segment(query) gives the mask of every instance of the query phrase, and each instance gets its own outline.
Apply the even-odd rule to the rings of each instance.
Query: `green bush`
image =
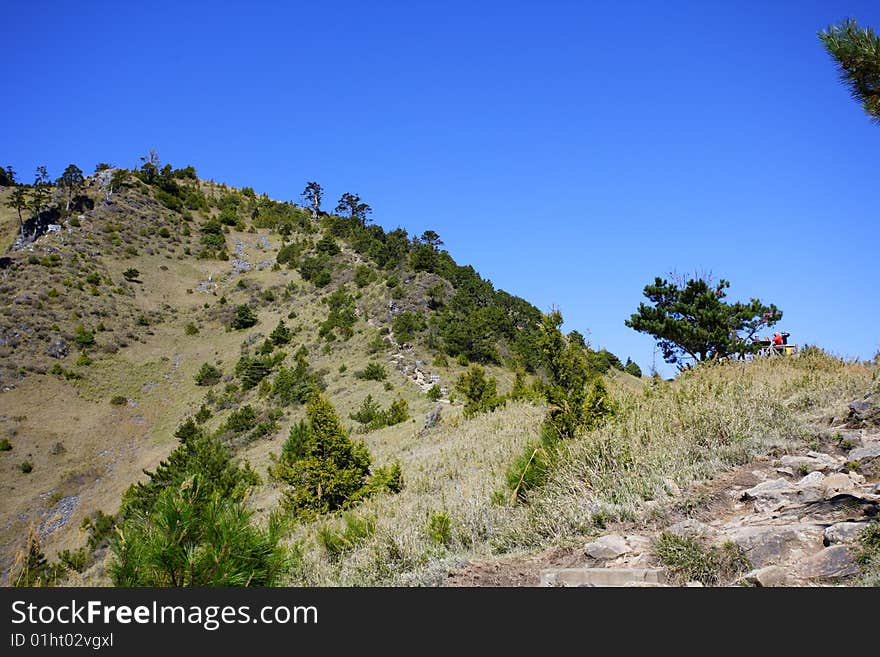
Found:
[[[241,357],[236,365],[235,372],[238,377],[242,382],[242,386],[244,390],[248,390],[258,385],[265,377],[269,375],[277,363],[283,360],[284,354],[280,351],[276,356],[250,357],[246,355]]]
[[[514,500],[525,501],[529,492],[544,485],[548,481],[550,470],[550,456],[545,446],[529,443],[524,449],[514,460],[505,473],[506,482]]]
[[[482,367],[475,365],[459,377],[455,385],[455,389],[464,396],[466,401],[463,413],[465,417],[469,418],[481,413],[494,410],[504,404],[504,398],[497,395],[497,380],[493,377],[487,378],[485,372]]]
[[[122,395],[115,395],[110,400],[110,405],[121,406],[127,404],[127,398]]]
[[[0,441],[0,452],[3,452],[12,450],[12,446],[10,442],[7,438],[2,438]]]
[[[395,316],[392,326],[396,340],[400,343],[405,342],[410,342],[415,338],[416,334],[424,330],[427,326],[424,316],[421,312],[416,313],[410,312],[404,312]]]
[[[159,236],[165,239],[170,238],[171,234],[168,228],[164,226],[163,226],[159,229],[158,234]]]
[[[88,284],[98,286],[101,282],[101,276],[96,272],[92,272],[84,279]]]
[[[371,362],[362,370],[355,372],[355,377],[362,380],[384,381],[387,377],[387,372],[385,368],[381,363]]]
[[[374,423],[380,417],[382,412],[379,403],[374,401],[370,393],[363,401],[359,409],[354,413],[350,414],[350,418],[358,422],[366,427]]]
[[[275,459],[270,471],[274,477],[290,485],[284,492],[284,506],[300,518],[312,518],[316,515],[346,508],[373,491],[368,487],[371,457],[364,444],[351,442],[332,405],[320,394],[314,394],[306,408],[307,420],[293,426],[279,458]]]
[[[342,517],[342,527],[332,520],[318,528],[318,541],[325,550],[330,561],[336,561],[372,536],[375,531],[375,520],[372,516],[361,517],[351,513],[344,513]]]
[[[639,366],[635,362],[628,358],[624,367],[624,371],[629,374],[635,377],[640,378],[642,377],[642,372]]]
[[[220,380],[222,376],[222,371],[210,363],[204,362],[195,377],[195,381],[198,386],[212,386],[217,384]]]
[[[176,486],[167,487],[158,496],[150,513],[136,512],[119,527],[118,537],[110,544],[114,556],[109,572],[116,586],[271,586],[278,583],[289,566],[283,547],[279,545],[281,525],[277,518],[271,518],[267,528],[260,528],[251,521],[252,512],[243,502],[225,497],[207,482],[205,476],[194,474]]]
[[[292,334],[290,330],[285,324],[283,320],[279,320],[279,323],[271,333],[269,337],[273,344],[280,346],[287,344],[292,340]]]
[[[195,474],[202,476],[202,489],[210,488],[209,493],[216,493],[223,498],[235,501],[242,501],[247,490],[260,481],[257,475],[248,465],[240,466],[233,461],[229,450],[216,439],[203,431],[192,419],[188,419],[174,432],[180,443],[167,459],[162,461],[154,472],[146,472],[149,480],[131,485],[123,496],[120,514],[123,519],[150,512],[163,490],[179,488],[189,477]]]
[[[74,340],[79,347],[83,348],[95,345],[95,340],[94,333],[83,326],[80,325],[76,328]]]
[[[240,305],[235,308],[235,313],[231,325],[232,328],[238,330],[249,328],[257,324],[258,318],[252,309],[246,305]]]
[[[211,410],[204,404],[202,404],[199,409],[199,410],[194,416],[195,422],[199,424],[204,424],[212,415]]]
[[[360,408],[354,413],[350,414],[350,418],[360,423],[363,430],[370,431],[398,424],[409,419],[407,402],[402,399],[395,400],[386,410],[382,410],[379,404],[373,400],[372,395],[368,395],[364,400]]]
[[[220,426],[215,435],[216,438],[225,444],[232,444],[239,445],[250,442],[266,435],[277,429],[274,415],[270,414],[268,418],[261,421],[258,412],[250,405],[245,405],[230,414],[224,423]]]
[[[194,322],[189,322],[185,327],[184,331],[186,336],[191,336],[199,334],[199,329]]]
[[[432,401],[438,401],[442,396],[440,385],[434,384],[426,393],[427,398]]]
[[[360,265],[355,270],[354,279],[355,284],[360,288],[364,288],[377,278],[377,274],[373,269],[366,265]]]
[[[448,546],[452,540],[452,525],[451,520],[447,514],[443,513],[434,513],[429,519],[427,526],[428,537],[434,542],[443,546]]]
[[[31,473],[33,469],[33,464],[25,459],[19,466],[20,471],[25,474]]]
[[[330,341],[336,339],[338,330],[341,339],[348,340],[353,334],[353,327],[357,319],[355,312],[355,300],[343,286],[321,301],[329,306],[329,313],[327,319],[319,325],[319,336]]]

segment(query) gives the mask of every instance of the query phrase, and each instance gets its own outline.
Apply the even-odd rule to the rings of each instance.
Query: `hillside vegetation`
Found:
[[[7,207],[0,216],[4,239],[15,244],[2,258],[0,362],[3,499],[0,516],[0,565],[15,584],[274,585],[439,584],[469,559],[571,544],[615,519],[638,517],[669,496],[672,485],[686,487],[773,448],[815,440],[823,421],[845,415],[847,403],[877,383],[875,365],[842,361],[812,348],[797,358],[705,364],[670,381],[639,377],[638,367],[559,329],[562,319],[492,286],[471,267],[457,265],[433,230],[416,237],[368,223],[369,206],[349,193],[332,214],[320,209],[320,186],[309,182],[304,206],[198,179],[193,168],[172,169],[150,156],[137,171],[102,167],[70,195],[55,186],[16,242],[17,219]],[[181,555],[179,563],[158,558],[169,553]],[[0,188],[0,202],[9,199],[12,188]]]

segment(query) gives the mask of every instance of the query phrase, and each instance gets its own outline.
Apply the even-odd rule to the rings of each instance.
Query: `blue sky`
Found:
[[[357,193],[374,208],[373,220],[387,228],[436,229],[457,261],[473,265],[491,282],[540,306],[561,308],[567,328],[585,332],[592,344],[632,358],[646,370],[663,362],[651,339],[622,324],[641,302],[643,286],[665,272],[709,271],[732,282],[729,298],[771,300],[786,312],[781,326],[795,342],[817,344],[843,356],[869,358],[880,348],[880,305],[875,301],[878,278],[877,162],[880,134],[840,84],[815,32],[847,16],[880,29],[880,3],[869,1],[458,2],[182,3],[20,2],[5,2],[0,33],[5,52],[0,162],[28,175],[41,163],[56,177],[70,161],[90,172],[99,160],[132,167],[151,147],[176,166],[193,164],[204,178],[253,187],[278,199],[296,200],[308,180],[318,180],[333,201],[345,190]]]

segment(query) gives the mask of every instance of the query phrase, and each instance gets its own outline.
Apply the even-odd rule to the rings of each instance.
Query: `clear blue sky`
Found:
[[[843,356],[870,358],[880,347],[878,176],[879,130],[850,98],[816,37],[816,31],[847,16],[880,29],[880,4],[872,0],[584,2],[395,2],[225,3],[5,2],[0,29],[5,55],[0,162],[28,175],[41,163],[56,177],[70,161],[90,172],[99,160],[132,167],[151,147],[176,166],[194,164],[202,176],[294,201],[308,179],[321,182],[333,202],[344,190],[357,193],[374,208],[374,220],[386,228],[435,229],[459,263],[472,264],[495,284],[548,310],[554,304],[592,343],[651,368],[654,342],[622,324],[642,300],[642,289],[657,273],[708,271],[732,281],[731,299],[757,296],[784,309],[783,327],[796,342],[818,344]]]

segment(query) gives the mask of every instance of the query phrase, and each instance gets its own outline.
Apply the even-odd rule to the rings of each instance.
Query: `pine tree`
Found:
[[[862,105],[864,110],[874,122],[880,124],[880,39],[871,28],[861,28],[854,19],[848,18],[843,23],[831,26],[817,35],[826,50],[837,63],[841,81],[848,87],[853,98]]]
[[[24,228],[24,223],[22,217],[22,210],[29,208],[30,200],[29,195],[26,187],[22,185],[15,186],[15,188],[6,204],[9,207],[17,211],[20,224],[20,229],[22,238],[23,240],[25,235]]]
[[[285,491],[285,506],[301,517],[308,518],[349,506],[369,492],[368,481],[370,473],[371,457],[364,444],[351,441],[332,405],[321,394],[314,394],[306,407],[308,422],[293,426],[288,440],[283,448],[281,457],[272,470],[273,475],[291,486]]]

